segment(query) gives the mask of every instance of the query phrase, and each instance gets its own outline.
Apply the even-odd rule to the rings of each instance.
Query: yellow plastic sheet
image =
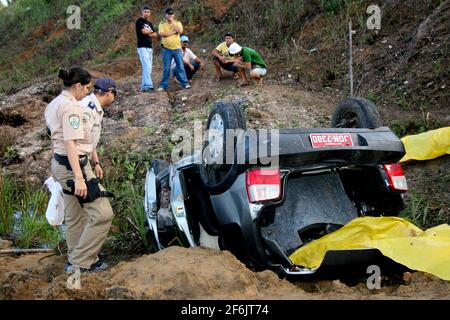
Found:
[[[433,159],[446,154],[450,154],[450,127],[446,127],[414,135],[406,136],[401,139],[405,147],[406,153],[404,157],[399,161],[401,162],[409,160],[426,160]]]
[[[362,217],[355,219],[340,229],[308,244],[300,248],[289,257],[294,264],[313,269],[319,267],[325,255],[326,251],[362,248],[377,248],[384,255],[399,263],[404,265],[413,270],[423,271],[434,275],[442,279],[450,281],[450,227],[447,223],[424,231],[407,221],[397,217]]]

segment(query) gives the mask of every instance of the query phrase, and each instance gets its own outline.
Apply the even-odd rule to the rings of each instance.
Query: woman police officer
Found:
[[[51,167],[52,176],[60,183],[64,190],[66,237],[68,249],[68,262],[66,266],[66,271],[71,272],[74,266],[79,267],[82,272],[97,272],[107,269],[108,265],[98,259],[98,254],[110,228],[113,216],[113,212],[109,200],[105,197],[99,197],[92,201],[84,202],[88,194],[87,182],[96,178],[89,163],[89,159],[93,151],[92,142],[92,129],[94,121],[92,114],[87,111],[80,102],[88,93],[92,77],[87,71],[79,67],[73,67],[68,72],[60,69],[59,76],[63,81],[66,89],[48,105],[45,111],[46,126],[50,129],[53,156]],[[102,185],[97,186],[104,192]]]

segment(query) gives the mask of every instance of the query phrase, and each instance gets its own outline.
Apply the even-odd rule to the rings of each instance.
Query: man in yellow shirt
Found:
[[[231,58],[233,58],[229,53],[229,47],[234,41],[234,36],[230,31],[225,34],[225,41],[218,45],[212,52],[213,60],[216,71],[216,81],[220,81],[222,77],[222,73],[221,68],[225,70],[233,72],[233,78],[238,80],[239,76],[237,67],[233,65],[235,61]]]
[[[174,70],[178,81],[185,89],[191,88],[188,82],[184,68],[180,37],[183,31],[183,27],[181,22],[174,20],[174,10],[168,7],[165,11],[165,18],[167,19],[159,24],[159,34],[162,39],[162,43],[163,47],[162,51],[163,69],[163,77],[160,83],[160,85],[157,91],[163,91],[168,88],[170,76],[172,59],[174,59],[176,66]]]

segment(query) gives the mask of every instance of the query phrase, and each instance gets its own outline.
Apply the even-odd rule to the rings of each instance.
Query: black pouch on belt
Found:
[[[86,182],[87,190],[87,194],[86,198],[81,197],[77,196],[81,206],[85,203],[94,202],[97,198],[102,197],[110,197],[114,198],[114,194],[110,192],[105,191],[101,191],[100,187],[99,186],[99,179],[97,178],[93,178]],[[74,180],[71,179],[67,181],[67,186],[71,189],[70,191],[64,190],[63,191],[65,194],[74,195],[75,191],[75,184]]]

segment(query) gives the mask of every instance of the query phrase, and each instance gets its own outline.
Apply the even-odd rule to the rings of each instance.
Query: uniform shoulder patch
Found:
[[[94,103],[91,101],[88,103],[88,107],[92,109],[94,109],[96,107]]]
[[[80,119],[79,115],[75,114],[71,114],[69,117],[69,123],[72,128],[77,129],[80,127]]]

